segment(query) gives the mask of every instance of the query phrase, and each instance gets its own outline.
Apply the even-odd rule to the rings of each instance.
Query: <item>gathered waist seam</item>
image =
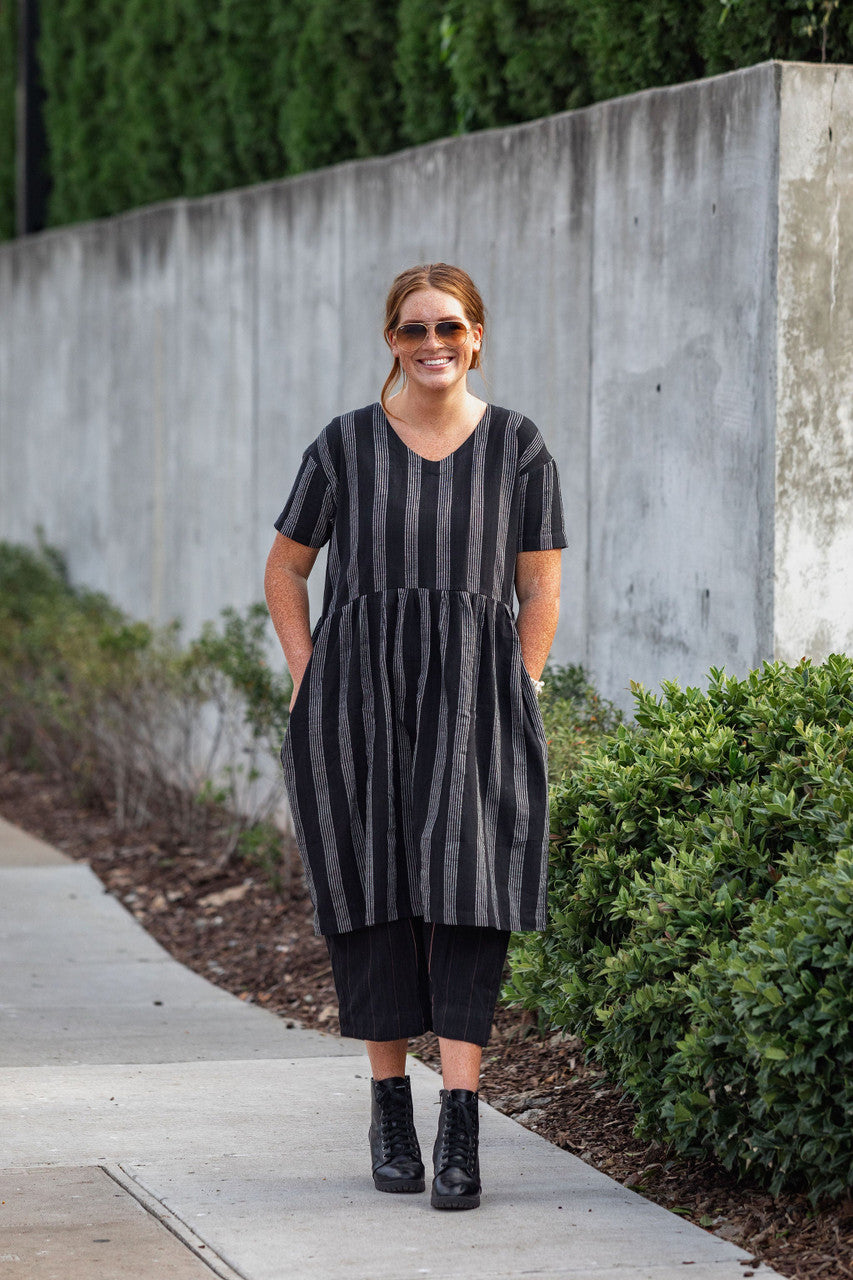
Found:
[[[444,588],[430,587],[404,586],[402,587],[392,587],[359,593],[341,604],[336,606],[323,615],[321,622],[325,621],[362,600],[367,600],[377,597],[384,597],[395,595],[426,592],[432,595],[453,595],[484,599],[505,607],[512,617],[513,615],[512,605],[501,597],[484,592],[472,591],[466,588]]]

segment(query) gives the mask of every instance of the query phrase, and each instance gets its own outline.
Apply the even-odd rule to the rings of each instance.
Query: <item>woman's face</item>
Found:
[[[480,350],[483,330],[481,325],[472,325],[461,304],[453,295],[431,288],[425,288],[410,294],[404,301],[401,307],[398,324],[419,321],[431,326],[441,320],[460,319],[467,325],[470,331],[463,346],[455,347],[443,344],[431,329],[422,345],[412,353],[401,352],[393,336],[390,341],[392,353],[399,358],[403,374],[409,382],[424,389],[447,390],[465,378],[470,367],[474,353]]]

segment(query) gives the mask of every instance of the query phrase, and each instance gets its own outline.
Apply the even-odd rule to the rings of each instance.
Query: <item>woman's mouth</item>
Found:
[[[443,367],[450,363],[452,359],[451,357],[442,357],[440,358],[432,358],[424,359],[420,361],[424,367],[431,368],[438,368]]]

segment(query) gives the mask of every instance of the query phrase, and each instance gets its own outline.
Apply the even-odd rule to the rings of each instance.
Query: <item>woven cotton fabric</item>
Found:
[[[558,472],[537,427],[522,415],[491,405],[464,444],[440,461],[426,460],[403,443],[378,403],[334,419],[308,447],[276,529],[295,541],[317,548],[329,543],[322,615],[313,632],[314,646],[290,719],[281,753],[285,782],[319,933],[334,934],[405,917],[510,930],[542,929],[545,925],[548,839],[547,745],[532,681],[524,668],[513,608],[516,553],[567,546]]]

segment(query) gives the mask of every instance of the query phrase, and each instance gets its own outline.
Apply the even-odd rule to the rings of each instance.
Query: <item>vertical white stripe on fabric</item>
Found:
[[[338,755],[343,775],[353,849],[360,876],[363,880],[366,874],[365,831],[359,806],[353,758],[352,736],[348,705],[351,670],[355,657],[352,620],[354,605],[347,605],[339,611],[338,647],[339,661],[338,720],[332,731],[337,731],[340,747]]]
[[[540,452],[545,448],[543,437],[537,428],[534,432],[530,442],[527,447],[520,456],[518,465],[520,471],[524,468],[537,457]]]
[[[486,615],[488,630],[488,641],[491,657],[490,669],[491,679],[487,705],[491,707],[492,723],[491,750],[488,783],[485,804],[485,820],[486,838],[490,845],[487,853],[492,852],[486,864],[488,896],[490,907],[490,923],[497,923],[501,920],[500,902],[495,875],[496,859],[499,854],[497,843],[500,836],[498,829],[498,816],[503,784],[501,769],[502,755],[502,736],[500,712],[501,692],[498,687],[495,657],[496,647],[496,608],[491,608]]]
[[[297,787],[295,766],[293,758],[292,745],[289,732],[286,732],[282,750],[282,761],[286,787],[290,803],[291,816],[294,824],[294,833],[299,849],[305,848],[305,836],[297,799]],[[304,870],[307,887],[312,900],[316,902],[316,896],[313,877],[308,859],[303,859]],[[315,928],[317,923],[315,911]]]
[[[373,589],[377,591],[384,590],[387,585],[387,567],[386,554],[387,548],[386,523],[389,488],[389,454],[387,429],[381,407],[378,403],[374,406],[373,421],[373,439],[375,456],[371,554],[373,566]]]
[[[443,678],[437,712],[437,736],[436,751],[430,779],[427,812],[421,837],[421,891],[424,904],[430,902],[431,866],[431,842],[438,818],[448,753],[448,702],[446,685]],[[439,600],[438,620],[440,665],[441,672],[446,670],[447,655],[449,600],[447,593],[442,593]],[[419,723],[424,710],[419,700],[418,711]],[[421,765],[425,772],[428,762],[421,757]],[[452,915],[444,923],[455,923]],[[429,607],[428,599],[425,604]]]
[[[312,774],[315,786],[323,850],[336,919],[342,932],[352,928],[348,904],[343,889],[333,818],[333,802],[330,793],[324,750],[321,690],[321,674],[325,668],[328,628],[323,626],[318,635],[306,691],[308,698],[307,721]]]
[[[513,762],[513,786],[516,803],[515,819],[509,860],[508,879],[510,914],[510,929],[517,930],[521,927],[520,906],[524,875],[525,856],[530,822],[530,806],[527,782],[527,760],[525,735],[522,680],[530,680],[524,669],[519,644],[512,664],[510,704],[511,710],[511,735]]]
[[[542,498],[542,511],[540,531],[540,541],[543,549],[550,548],[553,542],[551,525],[552,519],[553,487],[553,474],[554,462],[549,462],[542,470],[541,494]]]
[[[490,846],[484,826],[483,800],[478,747],[480,728],[478,723],[479,701],[479,687],[483,640],[487,625],[487,614],[495,605],[482,596],[475,596],[475,631],[477,639],[471,685],[471,720],[467,749],[473,757],[474,795],[468,800],[474,809],[475,825],[475,844],[471,854],[475,862],[474,923],[483,926],[490,922],[488,895],[487,853]]]
[[[418,681],[416,693],[416,745],[420,738],[421,717],[424,701],[426,681],[431,655],[431,617],[430,602],[431,592],[426,588],[417,590],[418,605],[420,620],[420,661]],[[412,894],[419,897],[418,903],[413,903],[413,910],[419,915],[424,915],[429,901],[429,875],[428,856],[424,852],[423,842],[421,839],[418,851],[417,879],[412,881]],[[420,770],[424,769],[419,754],[416,762]]]
[[[517,543],[517,549],[521,550],[523,542],[525,538],[525,510],[527,497],[528,477],[529,473],[525,473],[520,476],[518,483],[518,509],[519,513]]]
[[[421,498],[421,461],[420,456],[408,450],[407,469],[407,490],[405,512],[403,581],[406,586],[415,588],[418,584],[418,535],[419,513]]]
[[[465,580],[467,590],[476,593],[481,592],[481,565],[483,546],[483,517],[485,498],[486,455],[490,432],[490,417],[482,425],[483,429],[475,434],[472,458],[470,501],[471,518],[468,541],[468,557]],[[486,410],[488,416],[491,409]]]
[[[347,569],[347,599],[354,599],[359,593],[359,559],[357,551],[359,524],[358,444],[354,412],[349,412],[341,416],[342,450],[347,477],[349,496],[349,525],[351,552]]]
[[[324,542],[333,519],[335,509],[331,489],[327,488],[324,495],[319,515],[310,539],[311,545]]]
[[[318,453],[320,461],[330,485],[331,494],[336,504],[338,500],[338,479],[333,460],[329,449],[328,438],[328,428],[324,428],[317,440]]]
[[[396,704],[400,711],[396,727],[396,741],[399,754],[400,804],[408,882],[411,894],[419,893],[419,862],[413,827],[412,783],[413,779],[413,757],[411,745],[402,715],[407,693],[403,648],[407,614],[411,606],[407,589],[400,587],[397,591],[397,609],[393,664]]]
[[[362,693],[362,717],[367,767],[365,806],[365,876],[364,880],[366,923],[375,922],[375,863],[376,827],[374,812],[373,793],[375,758],[375,718],[368,613],[364,607],[358,607],[360,670]]]
[[[285,536],[290,536],[287,531],[292,531],[296,528],[307,496],[311,490],[313,476],[319,469],[313,457],[309,455],[304,462],[301,475],[287,517],[283,523],[281,531]]]
[[[448,807],[445,831],[443,906],[445,920],[456,920],[456,892],[459,870],[460,842],[466,775],[467,754],[471,746],[472,705],[476,695],[476,686],[472,681],[477,651],[477,625],[475,603],[484,597],[455,592],[449,598],[447,635],[458,647],[460,662],[460,678],[455,710],[452,747],[449,765]],[[447,641],[443,642],[443,650],[447,649]]]
[[[435,558],[435,582],[437,590],[449,588],[451,579],[452,497],[453,469],[453,458],[451,454],[440,462],[437,498]]]
[[[393,694],[390,684],[386,656],[388,652],[388,610],[386,601],[381,611],[380,622],[379,653],[373,656],[378,670],[378,682],[385,735],[384,760],[386,779],[384,788],[388,798],[387,819],[386,856],[387,892],[382,906],[383,912],[387,912],[390,904],[392,915],[396,914],[397,882],[396,847],[396,816],[394,774],[394,763],[395,731],[393,709]],[[381,761],[373,760],[377,772],[381,767]]]
[[[332,589],[333,594],[330,600],[330,609],[335,607],[336,602],[335,598],[340,580],[340,555],[338,539],[333,535],[329,544],[327,567],[327,571],[328,581],[333,584]]]
[[[514,413],[510,418],[508,428],[504,436],[501,465],[501,474],[498,492],[498,519],[494,566],[494,574],[491,589],[492,595],[499,600],[503,597],[504,578],[507,567],[507,540],[505,532],[507,528],[513,500],[517,465],[517,428],[521,421],[520,415]],[[514,564],[511,574],[514,580]]]

